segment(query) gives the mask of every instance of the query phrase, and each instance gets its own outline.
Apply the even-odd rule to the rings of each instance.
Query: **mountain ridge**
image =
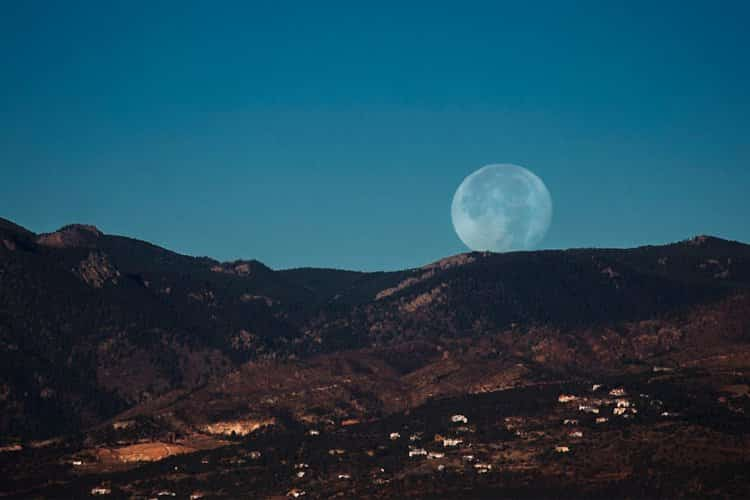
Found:
[[[105,233],[95,225],[83,223],[75,223],[65,224],[55,231],[44,233],[37,233],[14,222],[7,218],[0,217],[0,230],[9,231],[38,238],[68,233],[72,233],[76,235],[93,235],[97,237],[105,236],[125,239],[169,252],[173,254],[195,259],[212,261],[221,264],[246,263],[256,263],[278,272],[296,272],[305,270],[314,271],[330,271],[367,274],[401,272],[429,268],[446,261],[458,260],[472,256],[491,255],[508,255],[520,253],[594,251],[616,251],[660,248],[676,246],[689,246],[693,247],[718,246],[744,248],[750,246],[750,243],[730,239],[708,234],[700,234],[678,241],[657,245],[648,244],[630,247],[576,247],[555,249],[533,250],[527,250],[508,252],[470,251],[450,255],[427,263],[420,266],[400,269],[375,271],[344,269],[326,266],[319,267],[311,266],[298,266],[275,269],[254,258],[241,258],[224,261],[207,256],[198,256],[179,253],[157,245],[146,240],[120,235]]]
[[[120,410],[142,404],[176,389],[190,389],[230,375],[249,363],[276,361],[285,363],[359,350],[375,349],[377,362],[415,368],[433,358],[439,346],[513,331],[517,324],[529,331],[545,331],[555,339],[568,330],[587,337],[589,329],[611,328],[721,304],[750,288],[750,246],[713,237],[698,237],[668,245],[618,249],[575,249],[504,253],[470,252],[450,256],[416,268],[385,272],[366,272],[313,268],[274,270],[254,259],[222,262],[206,257],[190,257],[138,239],[109,235],[90,225],[68,225],[40,236],[5,219],[0,219],[0,350],[6,368],[0,371],[0,382],[7,390],[0,430],[14,434],[43,436],[103,421]],[[398,346],[423,345],[425,355],[412,352],[408,361]],[[109,401],[105,409],[96,402]]]
[[[618,249],[573,249],[505,253],[467,252],[401,271],[364,272],[319,268],[273,269],[254,259],[227,261],[183,255],[141,240],[105,234],[91,226],[69,225],[44,236],[0,218],[0,465],[4,471],[0,494],[60,497],[60,490],[37,483],[40,476],[61,478],[71,497],[83,497],[96,489],[95,479],[127,496],[176,490],[188,497],[188,482],[173,482],[175,466],[194,483],[231,497],[257,497],[301,487],[334,496],[343,479],[324,475],[330,466],[358,480],[349,496],[420,496],[425,490],[450,496],[476,481],[499,478],[514,478],[531,497],[538,478],[558,485],[560,464],[576,468],[576,477],[587,475],[592,457],[601,465],[624,453],[626,465],[653,448],[677,458],[680,447],[695,445],[721,453],[749,449],[728,444],[744,428],[750,365],[750,245],[702,236],[666,245]],[[634,492],[651,491],[659,477],[692,470],[688,460],[675,469],[657,463],[629,478]],[[591,396],[602,385],[631,399]],[[505,474],[496,476],[474,466],[493,462]],[[591,486],[609,498],[613,482],[605,481]],[[248,472],[228,486],[224,473],[237,470]],[[434,477],[430,463],[456,469]],[[292,464],[308,464],[287,480],[283,478]],[[676,495],[693,487],[676,484],[668,490]],[[557,397],[582,403],[561,406]],[[155,484],[170,484],[171,490],[154,490]],[[471,455],[486,461],[466,464]]]

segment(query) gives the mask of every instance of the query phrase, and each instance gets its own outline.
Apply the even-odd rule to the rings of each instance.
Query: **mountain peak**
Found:
[[[732,246],[740,245],[745,246],[742,243],[735,241],[725,239],[714,236],[702,234],[681,242],[680,243],[684,245],[696,247]]]
[[[41,245],[60,248],[89,246],[93,246],[95,243],[103,234],[98,228],[92,225],[76,224],[71,224],[63,227],[54,232],[42,234],[37,238],[37,242]]]

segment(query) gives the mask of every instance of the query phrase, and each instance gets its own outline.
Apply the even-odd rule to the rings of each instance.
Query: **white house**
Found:
[[[453,438],[445,438],[444,437],[443,442],[444,447],[454,447],[458,446],[463,443],[463,439]]]

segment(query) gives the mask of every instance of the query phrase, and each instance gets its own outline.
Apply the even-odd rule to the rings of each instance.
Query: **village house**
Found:
[[[622,407],[617,407],[613,409],[613,414],[617,416],[620,416],[625,414],[627,410],[626,408]]]
[[[557,446],[556,445],[555,450],[557,453],[568,453],[570,452],[570,448],[567,446]]]
[[[578,425],[579,421],[576,419],[564,419],[563,424],[566,425]]]
[[[582,438],[583,436],[583,432],[581,431],[574,431],[569,433],[569,437],[576,438]]]
[[[602,384],[593,384],[592,387],[591,391],[594,392],[595,392],[602,387]]]
[[[463,441],[462,439],[454,438],[444,438],[443,441],[443,446],[446,447],[455,447],[460,445],[464,442]]]
[[[248,455],[250,459],[256,460],[261,458],[261,452],[256,450],[252,451],[250,451]]]
[[[425,456],[429,453],[424,449],[420,448],[416,448],[414,449],[410,449],[408,453],[408,455],[410,458],[422,456]]]
[[[604,417],[597,417],[595,421],[598,424],[600,424],[608,422],[608,418]]]
[[[599,408],[589,405],[579,405],[579,411],[586,413],[594,414],[598,414],[600,412]]]
[[[103,495],[107,495],[111,494],[111,489],[106,487],[100,486],[98,486],[91,489],[90,494],[93,495],[98,496]]]
[[[338,474],[337,478],[341,480],[347,480],[351,479],[351,478],[350,474],[342,473],[340,474]]]
[[[445,457],[445,454],[441,452],[429,452],[427,456],[428,459],[440,459]]]
[[[409,440],[413,442],[419,440],[421,440],[423,436],[423,433],[419,432],[418,432],[411,435],[410,434]]]
[[[400,433],[396,432],[391,432],[389,435],[390,440],[394,440],[393,441],[400,439],[401,436]]]
[[[630,401],[626,399],[617,399],[616,402],[616,406],[619,408],[626,408],[630,407]]]
[[[562,394],[558,396],[558,402],[561,403],[566,403],[575,401],[579,398],[577,396],[568,394]]]
[[[461,423],[466,424],[468,423],[468,419],[465,415],[456,414],[451,417],[451,422],[454,423]]]
[[[625,392],[624,388],[619,387],[621,388],[616,388],[609,391],[609,395],[617,397],[621,397],[626,395],[626,390]]]
[[[310,429],[309,431],[308,429],[307,435],[312,436],[317,436],[321,433],[318,430],[314,429]]]
[[[162,490],[157,493],[157,497],[163,497],[167,496],[174,497],[176,496],[176,493],[170,490]]]
[[[478,463],[474,465],[475,470],[480,474],[485,474],[492,470],[492,465],[490,464],[482,463]]]
[[[306,495],[306,491],[297,488],[293,488],[287,492],[287,496],[293,498],[298,498]]]

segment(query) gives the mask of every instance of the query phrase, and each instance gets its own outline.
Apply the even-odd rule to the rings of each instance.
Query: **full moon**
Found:
[[[522,167],[510,164],[491,164],[483,167],[466,177],[456,191],[452,201],[451,210],[452,222],[457,234],[466,246],[475,251],[488,251],[503,252],[532,249],[541,242],[549,227],[552,216],[552,201],[550,193],[542,180],[532,172]]]

